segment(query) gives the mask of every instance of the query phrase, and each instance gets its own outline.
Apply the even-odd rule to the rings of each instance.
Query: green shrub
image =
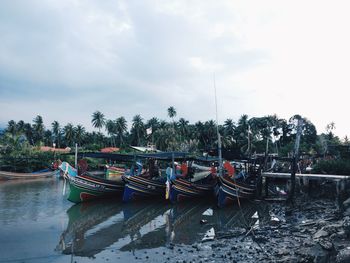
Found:
[[[350,161],[342,159],[335,159],[333,160],[322,160],[317,163],[313,168],[312,174],[313,173],[327,174],[342,175],[350,175]]]

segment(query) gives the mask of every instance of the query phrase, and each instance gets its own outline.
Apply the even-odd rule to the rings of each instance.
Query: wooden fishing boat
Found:
[[[169,193],[169,199],[172,203],[179,202],[190,199],[198,198],[211,197],[213,196],[214,189],[217,183],[216,169],[212,164],[216,159],[214,158],[202,160],[201,161],[207,163],[204,165],[200,165],[194,162],[200,158],[194,160],[183,162],[176,170],[176,175],[170,176]],[[189,167],[186,167],[188,163]]]
[[[256,190],[256,189],[255,185],[247,184],[238,180],[234,180],[225,176],[221,177],[219,177],[219,184],[216,189],[216,193],[218,201],[218,205],[219,207],[223,207],[227,205],[232,204],[236,202],[240,202],[241,199],[250,199],[254,198]]]
[[[126,202],[141,200],[148,198],[157,198],[161,199],[165,196],[166,186],[166,177],[159,177],[154,179],[145,177],[145,174],[142,175],[136,175],[138,176],[130,175],[123,175],[123,179],[125,183],[124,191],[123,196],[123,201]]]
[[[196,181],[192,181],[187,179],[179,178],[174,179],[176,180],[171,180],[170,187],[169,199],[172,203],[179,202],[190,199],[207,197],[212,196],[215,187],[217,183],[217,177],[213,177],[211,173],[210,173],[204,178]]]
[[[166,194],[166,183],[169,183],[166,175],[160,172],[158,165],[156,165],[156,162],[168,162],[168,164],[171,160],[174,164],[174,160],[183,160],[187,157],[187,153],[175,152],[169,152],[165,153],[146,154],[138,155],[138,158],[145,160],[148,167],[148,171],[143,171],[141,161],[137,161],[136,164],[139,163],[138,172],[132,171],[130,175],[123,175],[123,180],[125,181],[125,185],[123,197],[123,201],[126,202],[141,200],[149,198],[156,198],[163,199]]]
[[[37,172],[31,173],[20,173],[14,172],[0,171],[0,180],[4,180],[23,179],[29,179],[46,178],[53,177],[58,174],[58,170],[45,169]]]
[[[77,203],[96,199],[110,197],[114,197],[122,194],[124,187],[124,183],[118,181],[106,179],[89,174],[85,172],[79,175],[77,170],[71,166],[67,162],[63,162],[59,167],[63,172],[64,178],[68,180],[70,187],[70,191],[68,196],[68,200],[72,202]]]

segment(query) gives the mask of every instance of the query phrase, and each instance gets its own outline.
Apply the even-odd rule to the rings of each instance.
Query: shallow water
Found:
[[[19,182],[12,181],[0,182],[0,262],[80,262],[137,261],[166,261],[163,255],[172,245],[182,244],[189,245],[221,234],[230,229],[237,228],[248,228],[257,222],[256,211],[261,221],[268,213],[265,206],[246,203],[243,210],[233,207],[222,209],[217,209],[213,201],[207,200],[198,201],[176,205],[172,205],[155,200],[142,203],[124,204],[119,200],[107,200],[75,205],[69,202],[63,194],[63,181],[55,179],[45,179],[41,180]]]

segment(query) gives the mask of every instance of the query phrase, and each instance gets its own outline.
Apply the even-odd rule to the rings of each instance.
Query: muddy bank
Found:
[[[252,226],[232,228],[228,231],[223,232],[209,233],[203,240],[192,245],[169,245],[167,250],[163,251],[162,262],[177,262],[345,262],[350,262],[350,199],[339,204],[333,199],[311,198],[305,195],[297,198],[292,206],[284,203],[268,203],[268,213],[256,213],[252,217],[256,219]],[[205,221],[199,221],[198,224],[205,224]]]

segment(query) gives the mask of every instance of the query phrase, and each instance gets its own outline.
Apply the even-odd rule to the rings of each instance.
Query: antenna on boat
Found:
[[[222,176],[222,156],[221,141],[221,137],[219,132],[218,121],[218,113],[217,100],[216,83],[215,78],[215,74],[214,72],[213,79],[214,85],[215,99],[216,117],[216,125],[218,140],[218,146],[219,164],[219,176]]]
[[[75,168],[78,169],[78,164],[77,166],[78,159],[77,161],[78,157],[78,145],[76,142],[75,147]]]

